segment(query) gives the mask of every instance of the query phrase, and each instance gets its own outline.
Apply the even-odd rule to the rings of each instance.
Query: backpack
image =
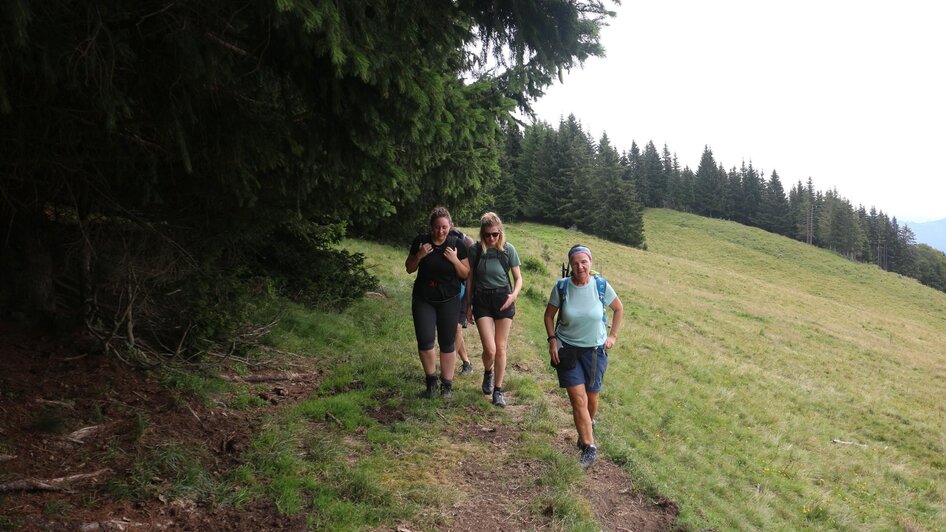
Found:
[[[593,278],[595,282],[599,299],[602,305],[602,320],[607,328],[607,317],[605,301],[607,283],[606,279],[598,274],[594,274]],[[555,325],[557,330],[562,314],[561,310],[563,307],[567,297],[567,292],[569,281],[567,276],[560,279],[556,282],[556,287],[559,297],[559,311],[557,316]]]

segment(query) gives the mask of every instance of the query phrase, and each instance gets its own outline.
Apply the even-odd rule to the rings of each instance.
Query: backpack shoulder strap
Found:
[[[568,279],[566,276],[556,281],[556,288],[559,298],[559,310],[557,313],[555,323],[555,330],[557,332],[562,316],[562,311],[565,301],[567,293]]]
[[[607,314],[605,302],[607,283],[606,279],[603,276],[597,275],[594,278],[596,283],[599,300],[602,305],[602,319],[607,325]]]
[[[511,265],[508,251],[510,244],[506,242],[503,249],[499,253],[499,258],[504,270],[508,274],[511,269]]]
[[[468,251],[468,259],[470,254],[474,255],[471,261],[471,274],[475,273],[478,265],[482,257],[482,251],[481,246],[479,241],[475,241],[473,245],[471,245]]]
[[[598,275],[594,277],[596,283],[599,299],[603,306],[606,293],[607,281],[603,276]]]
[[[507,278],[507,281],[510,287],[514,286],[513,280],[510,274],[511,268],[510,258],[508,251],[510,244],[506,242],[503,249],[499,251],[499,259]]]
[[[559,279],[556,283],[556,287],[559,297],[559,301],[560,303],[559,308],[561,309],[565,301],[567,295],[568,281],[568,277]]]

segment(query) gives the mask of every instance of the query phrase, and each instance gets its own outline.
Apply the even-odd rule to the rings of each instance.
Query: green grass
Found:
[[[889,530],[916,525],[934,530],[946,527],[946,428],[946,406],[939,398],[946,397],[946,296],[908,279],[838,257],[832,253],[737,224],[662,210],[649,210],[645,218],[649,251],[643,252],[577,233],[534,224],[513,224],[506,229],[521,256],[529,258],[509,362],[523,361],[536,368],[547,368],[541,312],[567,247],[582,241],[594,249],[595,265],[616,287],[626,307],[625,324],[618,347],[613,350],[602,403],[600,438],[605,455],[626,467],[639,487],[679,502],[681,526],[693,529],[773,529],[824,528]],[[516,383],[532,401],[536,390],[552,387],[545,370]],[[373,258],[372,246],[353,244]],[[393,256],[389,264],[399,266],[404,258]]]
[[[206,448],[189,446],[174,442],[170,442],[144,451],[134,462],[127,476],[111,479],[106,486],[106,490],[117,498],[141,501],[160,495],[168,500],[179,499],[201,500],[218,502],[224,500],[228,486],[210,473],[204,465],[209,462],[209,452]]]
[[[409,295],[413,279],[403,271],[405,250],[358,241],[347,241],[346,247],[367,254],[369,267],[379,279],[388,298],[363,300],[342,312],[317,312],[290,305],[268,339],[274,346],[313,357],[324,372],[320,385],[311,397],[288,408],[269,421],[253,441],[244,466],[231,479],[241,502],[255,498],[269,498],[283,514],[306,514],[308,526],[317,529],[374,529],[424,514],[427,526],[447,526],[439,513],[465,496],[450,482],[451,468],[470,456],[490,456],[490,449],[450,439],[445,431],[459,423],[502,423],[504,414],[483,400],[476,379],[456,382],[453,405],[418,399],[424,383],[411,323]],[[545,296],[534,289],[530,301],[520,309],[517,332],[511,342],[511,350],[522,355],[516,360],[533,368],[526,373],[510,373],[505,385],[520,402],[535,405],[529,432],[543,435],[541,439],[520,442],[515,453],[541,463],[543,494],[531,502],[531,509],[541,514],[553,509],[552,519],[563,529],[591,530],[596,528],[586,501],[580,497],[575,481],[581,474],[574,456],[565,457],[550,444],[556,436],[545,391],[554,388],[544,355],[534,340],[541,333]],[[478,339],[472,327],[465,334],[474,360],[479,356]],[[392,422],[383,422],[372,415],[382,411],[397,414]],[[534,259],[531,268],[533,272],[544,272],[547,265]]]
[[[652,209],[645,216],[649,252],[635,250],[578,233],[536,224],[508,224],[507,233],[527,266],[510,343],[508,379],[504,387],[530,414],[512,455],[541,464],[536,480],[542,491],[526,505],[527,511],[554,519],[553,529],[582,530],[598,529],[576,480],[583,478],[574,456],[560,453],[553,443],[571,422],[548,362],[542,313],[567,249],[578,241],[592,247],[596,268],[614,284],[625,305],[625,323],[610,359],[597,430],[602,455],[627,469],[637,488],[678,502],[682,529],[851,530],[946,529],[946,317],[946,296],[899,276],[845,260],[829,252],[733,223]],[[459,422],[505,423],[507,414],[490,407],[478,391],[478,382],[456,381],[453,405],[417,399],[423,382],[409,313],[412,278],[404,272],[405,249],[349,239],[342,245],[365,255],[387,298],[361,300],[343,312],[316,312],[290,305],[268,340],[275,347],[313,357],[324,375],[313,395],[272,417],[252,442],[243,466],[220,488],[193,481],[192,492],[205,492],[238,505],[255,498],[270,498],[282,513],[303,515],[313,529],[377,529],[419,518],[433,529],[451,524],[437,516],[465,495],[448,480],[454,463],[467,456],[488,456],[487,450],[475,442],[450,440],[449,428]],[[214,379],[173,382],[184,390],[215,390]],[[480,355],[474,328],[465,332],[472,358]],[[236,397],[234,407],[253,407],[253,401]]]
[[[890,530],[910,521],[935,530],[946,525],[944,402],[946,393],[946,295],[871,266],[849,262],[826,251],[732,223],[654,209],[645,216],[649,252],[639,252],[586,237],[595,253],[595,265],[615,285],[626,308],[626,325],[612,357],[602,401],[602,447],[649,489],[679,502],[682,525],[689,527],[791,529],[800,527]],[[835,444],[833,438],[865,445]],[[518,228],[532,234],[532,226]]]

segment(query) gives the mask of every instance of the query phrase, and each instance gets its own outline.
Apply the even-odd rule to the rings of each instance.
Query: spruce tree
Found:
[[[745,224],[746,222],[744,215],[744,200],[742,188],[742,175],[744,174],[745,164],[739,172],[734,166],[726,175],[726,184],[725,195],[726,199],[725,206],[725,218]]]
[[[645,207],[664,207],[667,194],[667,178],[662,159],[658,153],[653,141],[649,141],[645,147],[641,160],[640,169],[642,182],[646,183],[646,194],[644,204]]]
[[[743,216],[747,225],[758,227],[763,227],[764,222],[762,218],[764,195],[764,186],[763,179],[759,171],[755,169],[751,161],[742,177],[743,195],[743,203],[744,207]]]
[[[500,159],[501,176],[493,193],[493,210],[500,213],[504,220],[513,221],[523,218],[524,193],[521,172],[519,167],[522,149],[523,135],[517,124],[511,123],[505,127],[505,149],[502,153]]]
[[[789,236],[791,231],[791,213],[790,206],[785,194],[777,172],[773,170],[770,179],[766,184],[764,194],[764,215],[763,213],[764,228],[768,231],[787,236]]]
[[[694,206],[697,213],[712,217],[720,217],[722,213],[722,207],[724,191],[723,180],[709,146],[705,146],[695,177],[694,190]]]

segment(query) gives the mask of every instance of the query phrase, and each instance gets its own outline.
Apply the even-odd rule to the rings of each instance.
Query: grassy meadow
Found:
[[[946,295],[871,266],[853,263],[813,247],[731,223],[659,210],[647,213],[649,253],[627,252],[605,246],[602,266],[623,294],[629,327],[622,352],[628,364],[614,364],[605,404],[615,405],[606,415],[610,429],[604,443],[612,459],[622,462],[650,488],[681,503],[683,521],[696,527],[745,528],[941,529],[946,525],[946,352]]]
[[[596,529],[573,479],[581,477],[574,456],[563,456],[554,444],[570,421],[556,384],[548,363],[541,314],[567,248],[579,241],[591,246],[597,268],[613,283],[625,306],[625,321],[607,373],[597,432],[603,456],[627,469],[638,489],[668,497],[680,505],[679,525],[686,529],[756,529],[935,530],[946,525],[946,296],[902,277],[848,261],[829,252],[737,224],[662,210],[649,210],[645,217],[648,252],[632,249],[573,232],[535,224],[509,224],[506,231],[527,266],[510,347],[510,361],[533,369],[510,372],[506,385],[514,404],[527,409],[528,428],[513,453],[542,463],[531,509],[538,514],[552,504],[559,529]],[[453,404],[417,399],[423,385],[409,311],[412,277],[404,272],[405,249],[351,240],[344,247],[364,253],[387,298],[363,300],[342,313],[315,313],[295,308],[280,324],[271,341],[280,348],[310,354],[324,361],[325,377],[315,396],[273,420],[253,445],[254,456],[240,474],[248,496],[271,496],[284,512],[308,511],[310,525],[317,528],[361,528],[420,522],[432,527],[448,526],[438,512],[466,495],[448,480],[456,463],[472,455],[491,468],[489,449],[448,437],[449,427],[464,418],[502,424],[512,413],[492,408],[479,392],[479,377],[456,381]],[[477,370],[481,370],[475,328],[465,333]]]

